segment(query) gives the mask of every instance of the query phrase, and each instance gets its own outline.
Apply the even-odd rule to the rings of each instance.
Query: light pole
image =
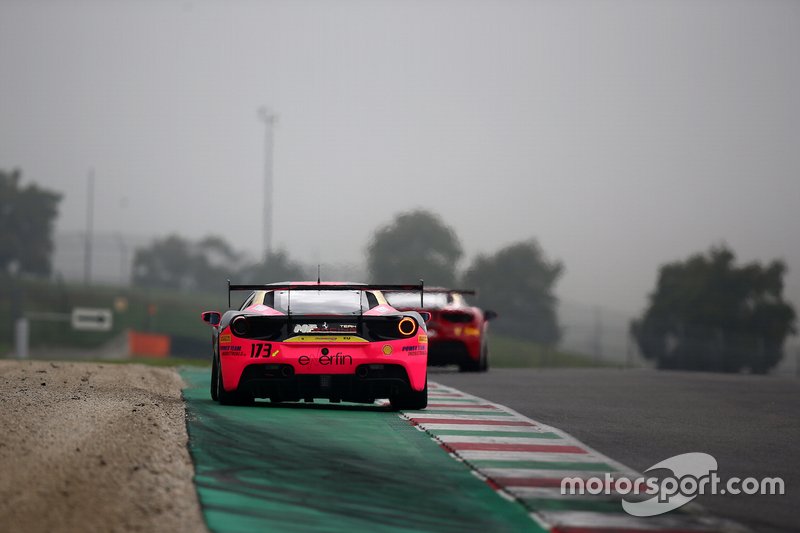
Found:
[[[84,284],[89,285],[91,281],[92,247],[93,231],[94,199],[94,183],[95,177],[93,168],[90,168],[87,178],[87,222],[84,247]]]
[[[118,231],[114,236],[119,250],[120,258],[120,286],[127,286],[128,284],[126,280],[126,268],[128,257],[127,250],[127,246],[123,237]]]
[[[265,107],[261,107],[258,111],[259,118],[265,123],[265,151],[264,174],[264,211],[263,215],[264,233],[263,237],[264,247],[264,260],[266,261],[272,253],[272,229],[273,207],[273,129],[278,117]]]

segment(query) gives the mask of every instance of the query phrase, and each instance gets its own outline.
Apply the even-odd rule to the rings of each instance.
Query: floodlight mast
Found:
[[[258,111],[259,118],[265,123],[265,140],[264,179],[264,211],[263,215],[264,233],[263,237],[264,245],[263,253],[265,262],[268,260],[272,253],[272,230],[273,208],[273,162],[274,126],[277,121],[277,116],[266,107],[261,107]]]

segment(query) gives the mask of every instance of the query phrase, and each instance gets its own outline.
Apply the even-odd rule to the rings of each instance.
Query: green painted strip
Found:
[[[502,437],[521,437],[547,439],[561,439],[562,437],[555,433],[549,432],[531,432],[509,431],[490,431],[468,430],[460,430],[455,429],[451,430],[431,430],[430,433],[439,436],[446,436],[450,435],[455,436],[469,436]]]
[[[208,397],[209,370],[184,369],[181,373],[188,386],[185,390],[190,449],[196,468],[195,483],[208,528],[215,533],[264,531],[277,532],[410,532],[414,531],[457,532],[469,530],[542,532],[521,504],[505,500],[461,463],[453,460],[429,436],[384,407],[343,404],[272,404],[262,401],[251,407],[227,407],[218,405]]]
[[[416,414],[441,414],[464,415],[474,416],[478,418],[482,416],[486,417],[503,416],[509,416],[507,417],[515,416],[510,413],[504,411],[483,409],[484,410],[454,410],[443,408],[430,408],[420,411],[407,411]]]
[[[586,500],[576,499],[562,499],[524,498],[521,501],[528,506],[533,512],[548,511],[585,511],[611,513],[623,513],[624,511],[621,505],[621,501]]]
[[[479,460],[470,460],[469,463],[477,468],[506,468],[556,470],[580,470],[606,472],[612,472],[616,470],[613,467],[607,464],[599,462],[559,462],[516,460],[494,460],[483,459]]]

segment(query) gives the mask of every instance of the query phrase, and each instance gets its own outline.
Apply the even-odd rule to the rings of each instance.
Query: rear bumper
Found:
[[[269,398],[274,401],[298,401],[303,399],[324,398],[334,401],[342,401],[370,403],[379,398],[388,398],[407,392],[411,386],[407,372],[403,366],[394,364],[368,364],[358,365],[353,374],[296,374],[293,366],[289,364],[269,363],[250,365],[244,369],[237,389],[257,398]]]
[[[480,358],[480,341],[476,342],[466,342],[459,340],[436,339],[430,342],[428,357],[428,366],[464,365],[477,362]]]
[[[423,333],[414,338],[381,342],[351,341],[345,342],[342,336],[316,336],[302,337],[303,342],[268,342],[239,338],[226,334],[225,342],[219,345],[219,355],[222,383],[226,391],[242,390],[246,387],[262,398],[278,393],[287,398],[308,398],[313,397],[349,399],[354,397],[383,398],[390,396],[382,391],[394,391],[398,386],[420,392],[426,385],[428,341]]]

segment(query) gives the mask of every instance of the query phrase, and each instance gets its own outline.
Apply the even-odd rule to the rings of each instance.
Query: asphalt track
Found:
[[[283,531],[287,532],[332,531],[432,531],[451,532],[474,531],[541,531],[520,504],[506,500],[462,464],[452,459],[430,436],[386,408],[374,406],[315,404],[272,404],[262,401],[251,407],[222,407],[208,398],[208,370],[186,370],[182,374],[189,387],[185,391],[189,445],[196,469],[196,486],[207,525],[213,532]]]
[[[696,501],[718,516],[735,520],[761,532],[800,532],[800,380],[758,376],[604,369],[494,369],[483,375],[433,370],[430,377],[436,381],[508,406],[526,416],[566,431],[591,447],[636,470],[643,471],[660,461],[679,454],[698,451],[711,454],[717,459],[721,478],[781,476],[786,484],[786,494],[781,496],[715,495],[699,496]]]
[[[185,391],[190,451],[196,467],[196,486],[205,519],[211,531],[481,531],[549,531],[563,533],[742,531],[735,523],[719,520],[694,504],[665,515],[639,519],[623,513],[618,496],[565,496],[558,490],[563,476],[602,477],[604,473],[637,477],[627,466],[597,451],[558,428],[523,415],[507,407],[432,381],[431,401],[427,410],[403,412],[402,416],[378,405],[282,404],[259,402],[254,407],[222,407],[208,399],[208,376],[206,371],[188,370],[182,373],[189,386]]]

